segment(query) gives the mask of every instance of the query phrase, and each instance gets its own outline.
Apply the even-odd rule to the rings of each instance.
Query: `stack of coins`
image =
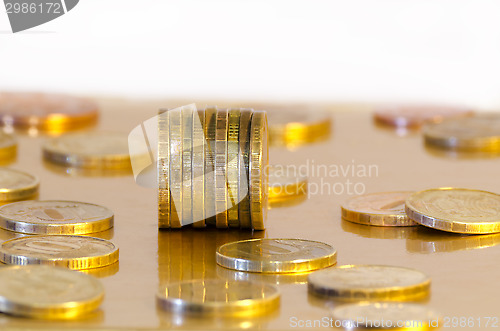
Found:
[[[158,219],[160,228],[180,228],[191,223],[195,227],[204,227],[211,224],[219,228],[241,228],[264,230],[267,216],[268,177],[267,173],[268,159],[268,144],[267,119],[265,111],[254,111],[250,109],[220,109],[209,107],[203,110],[197,110],[193,105],[161,112],[158,116],[158,155],[157,159],[158,193]]]

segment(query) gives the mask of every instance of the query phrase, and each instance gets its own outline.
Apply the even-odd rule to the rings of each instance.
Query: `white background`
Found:
[[[0,5],[0,90],[36,90],[139,97],[235,98],[271,100],[370,101],[404,100],[461,103],[483,108],[500,108],[500,1],[427,0],[271,1],[204,0],[196,1],[126,0],[80,0],[79,4],[67,14],[51,22],[24,32],[12,34],[4,8]]]

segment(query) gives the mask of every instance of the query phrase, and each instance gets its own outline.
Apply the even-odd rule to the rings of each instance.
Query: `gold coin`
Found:
[[[36,195],[38,191],[39,186],[39,182],[38,178],[34,176],[27,173],[11,169],[5,168],[0,168],[0,200],[1,202],[27,199]]]
[[[204,281],[200,280],[189,281],[169,284],[165,289],[160,290],[157,296],[157,303],[161,308],[177,314],[181,313],[207,315],[218,315],[239,317],[259,315],[271,312],[279,307],[280,295],[278,289],[272,285],[242,281],[226,281],[213,279]]]
[[[59,235],[53,235],[47,236],[40,235],[36,236],[22,237],[3,242],[0,246],[0,261],[7,264],[25,265],[32,264],[43,264],[64,267],[77,270],[82,269],[100,268],[117,262],[119,253],[117,247],[109,241],[102,239],[83,236]]]
[[[58,201],[54,200],[40,201],[28,200],[8,204],[0,207],[0,228],[16,232],[31,234],[47,234],[51,235],[60,234],[64,235],[71,234],[85,234],[104,231],[113,227],[113,212],[106,208],[98,205],[80,202],[68,201]]]
[[[6,134],[2,132],[0,132],[0,163],[4,164],[9,162],[13,160],[16,156],[17,152],[17,142],[15,138],[11,135]]]
[[[361,301],[365,300],[376,301],[383,301],[387,300],[396,301],[416,300],[426,298],[430,291],[430,278],[419,271],[406,268],[390,266],[366,265],[346,265],[312,273],[308,278],[308,286],[309,292],[315,295],[342,300],[352,300]]]
[[[205,152],[205,223],[212,225],[216,225],[215,217],[216,213],[215,190],[216,177],[215,162],[216,149],[215,144],[215,139],[217,120],[217,107],[207,107],[205,110],[205,127],[204,127],[206,142],[207,142]]]
[[[39,130],[51,133],[60,133],[93,125],[97,122],[98,114],[98,107],[92,100],[70,96],[57,94],[4,92],[0,94],[0,122],[5,126],[19,128],[25,130]]]
[[[181,221],[182,225],[192,224],[193,222],[192,212],[193,208],[192,193],[193,185],[192,170],[193,158],[192,154],[193,150],[193,114],[197,110],[191,105],[182,107],[182,150],[182,205],[182,219]]]
[[[228,191],[227,182],[227,171],[226,173],[228,154],[227,148],[228,114],[228,110],[218,110],[217,115],[217,124],[215,136],[216,142],[215,148],[216,152],[215,159],[215,190],[216,214],[216,226],[219,228],[228,228],[227,195]]]
[[[286,167],[280,166],[269,166],[269,200],[271,204],[275,202],[294,198],[300,195],[305,195],[307,192],[308,177],[297,173],[297,171],[287,169]]]
[[[314,270],[327,267],[336,263],[336,250],[331,246],[327,244],[315,241],[296,239],[253,239],[229,243],[223,245],[218,248],[216,254],[216,263],[222,266],[231,269],[248,272],[273,273],[283,273],[302,272]]]
[[[335,327],[341,327],[347,330],[365,329],[402,330],[417,330],[421,331],[434,329],[439,327],[441,320],[440,315],[423,305],[406,303],[376,302],[378,303],[369,303],[349,304],[338,306],[332,310]]]
[[[180,108],[176,108],[168,111],[169,117],[170,133],[170,152],[169,156],[170,160],[170,167],[169,184],[171,200],[170,211],[170,224],[171,228],[182,228],[183,211],[183,207],[182,203],[183,199],[182,192],[183,169],[182,158],[183,154],[182,127],[182,112]]]
[[[48,140],[43,146],[43,157],[49,161],[67,166],[87,168],[98,168],[119,169],[131,167],[127,135],[118,133],[100,132],[91,132],[87,133],[70,134]]]
[[[500,152],[500,114],[482,114],[471,117],[459,118],[446,120],[441,123],[429,125],[424,128],[424,135],[426,144],[442,148],[459,150],[464,151],[493,152]]]
[[[239,165],[241,154],[240,155],[239,136],[239,127],[241,114],[240,109],[230,109],[228,112],[227,151],[227,176],[228,198],[227,202],[228,208],[227,215],[229,227],[240,228],[238,211],[239,195]]]
[[[239,200],[238,211],[240,227],[246,229],[252,229],[250,214],[249,178],[249,167],[250,147],[249,143],[250,139],[250,128],[253,111],[252,109],[240,109],[239,142],[239,148],[241,155],[238,166],[239,180],[238,186],[239,190],[238,195],[238,202]]]
[[[158,194],[158,216],[159,228],[170,228],[170,214],[171,210],[170,206],[171,202],[169,183],[170,153],[170,138],[169,115],[167,110],[160,110],[158,117],[158,147],[157,154]]]
[[[440,188],[417,192],[410,196],[406,201],[406,213],[410,219],[422,225],[444,231],[468,234],[483,234],[500,232],[500,195],[485,191],[455,188]]]
[[[78,272],[58,267],[35,265],[29,266],[12,266],[0,268],[0,311],[8,314],[27,317],[48,319],[71,318],[93,311],[98,308],[104,298],[104,290],[100,282],[94,277]]]
[[[267,217],[268,201],[268,141],[267,120],[266,113],[262,111],[255,111],[252,117],[250,137],[250,162],[249,166],[250,182],[249,180],[251,221],[253,229],[258,230],[264,230]]]
[[[193,226],[197,228],[201,228],[205,227],[205,155],[206,143],[204,131],[205,123],[205,115],[203,110],[196,111],[193,111],[193,127],[192,131],[193,147],[193,151],[192,155],[193,159],[192,170],[192,179],[193,183],[192,190],[192,212],[194,221]]]
[[[341,207],[343,218],[348,221],[361,224],[377,226],[414,226],[418,224],[407,218],[405,211],[405,201],[413,192],[404,192],[386,192],[369,194],[353,197],[347,200]]]

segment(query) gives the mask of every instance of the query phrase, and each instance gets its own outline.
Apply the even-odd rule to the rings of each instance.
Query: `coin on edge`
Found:
[[[216,178],[215,161],[216,149],[215,145],[216,143],[215,139],[217,120],[217,107],[207,107],[205,110],[205,124],[204,129],[206,141],[205,158],[205,222],[210,225],[216,225],[216,216],[215,188]]]
[[[98,268],[110,265],[118,261],[119,252],[117,247],[111,242],[103,239],[83,236],[61,235],[38,235],[13,239],[3,242],[0,246],[0,261],[7,264],[23,265],[36,264],[42,264],[63,267],[76,270]]]
[[[342,217],[346,220],[355,223],[376,226],[415,226],[419,224],[407,218],[405,211],[405,200],[415,192],[400,191],[398,192],[384,192],[368,194],[353,197],[349,199],[341,205]]]
[[[27,199],[34,196],[38,193],[39,183],[38,178],[30,174],[16,170],[11,169],[7,168],[0,168],[0,202],[13,201]]]
[[[158,203],[158,222],[159,228],[170,228],[171,199],[170,195],[169,180],[170,156],[170,136],[169,117],[168,110],[160,110],[158,117],[158,144],[157,157]]]
[[[332,311],[335,326],[342,327],[347,330],[363,329],[404,330],[416,330],[423,331],[438,328],[441,323],[441,319],[440,315],[423,305],[406,303],[384,302],[367,303],[363,303],[342,305],[334,308]]]
[[[406,213],[410,219],[422,225],[436,229],[449,232],[468,234],[487,234],[500,232],[500,195],[485,191],[457,188],[438,188],[417,192],[410,196],[406,201]]]
[[[0,163],[4,164],[6,162],[10,161],[14,159],[17,153],[17,142],[15,138],[11,135],[0,132]]]
[[[241,112],[239,108],[228,109],[227,153],[227,185],[228,191],[227,202],[228,210],[227,214],[229,227],[236,228],[240,227],[238,211],[239,173],[239,165],[241,153],[240,154],[239,138],[240,122]]]
[[[297,239],[252,239],[224,244],[217,249],[216,256],[216,263],[226,268],[248,272],[273,273],[288,273],[309,271],[324,268],[333,265],[337,262],[336,251],[332,246],[321,242]]]
[[[128,138],[126,134],[106,132],[90,132],[82,133],[70,134],[48,140],[43,146],[43,155],[45,159],[51,162],[68,166],[87,168],[99,168],[116,169],[131,168],[131,164],[128,146]]]
[[[16,232],[31,234],[65,235],[68,234],[85,234],[104,231],[113,227],[113,212],[106,208],[98,205],[81,202],[52,200],[42,201],[29,200],[11,203],[0,207],[0,228]]]
[[[255,111],[252,116],[250,142],[250,180],[249,185],[251,220],[252,228],[256,230],[265,230],[265,225],[267,217],[268,203],[268,169],[269,165],[268,161],[269,157],[268,152],[268,133],[266,112],[262,111]]]
[[[192,132],[193,142],[193,151],[192,156],[193,160],[192,169],[192,180],[193,184],[192,195],[192,212],[194,221],[193,226],[196,228],[201,228],[205,227],[205,157],[206,141],[204,132],[205,122],[205,115],[203,110],[193,111],[193,118],[192,122],[193,126]]]
[[[302,175],[295,170],[290,170],[285,166],[278,166],[274,165],[269,167],[269,200],[272,201],[284,200],[301,195],[305,195],[307,192],[308,179],[306,175]]]
[[[227,210],[228,206],[227,201],[228,197],[227,178],[227,163],[228,157],[227,145],[228,117],[228,111],[219,109],[217,112],[217,120],[215,138],[216,139],[215,146],[215,186],[216,218],[216,224],[217,228],[228,228],[228,212]]]
[[[500,152],[500,114],[496,113],[490,114],[480,114],[470,117],[451,119],[439,123],[426,126],[423,131],[426,144],[435,147],[447,149],[463,151],[486,152]]]
[[[181,108],[176,108],[168,111],[169,117],[169,132],[170,152],[169,156],[170,160],[169,169],[169,184],[171,204],[170,207],[170,228],[182,228],[183,212],[183,198],[182,194],[183,166],[182,162],[183,150],[182,127],[182,113]]]
[[[79,272],[57,267],[36,265],[29,266],[11,266],[0,268],[0,311],[8,314],[27,317],[49,319],[72,318],[93,311],[99,307],[104,297],[104,289],[99,280],[91,276]]]
[[[193,224],[193,206],[192,201],[193,179],[192,175],[193,157],[193,113],[197,111],[193,104],[188,106],[183,106],[181,111],[182,115],[182,182],[181,186],[182,192],[182,225]]]
[[[413,269],[391,266],[369,265],[345,265],[339,267],[331,268],[327,270],[314,272],[308,278],[308,289],[310,293],[323,297],[328,297],[334,299],[363,301],[361,300],[382,301],[388,300],[395,301],[404,301],[424,299],[429,295],[431,279],[423,273]]]
[[[242,281],[227,281],[213,279],[209,280],[198,280],[173,283],[158,292],[157,299],[158,306],[165,310],[178,314],[222,315],[239,317],[248,316],[259,315],[271,312],[279,307],[280,299],[280,295],[278,289],[272,285]]]
[[[238,197],[239,204],[238,207],[238,211],[240,227],[244,229],[252,229],[250,210],[249,179],[250,136],[250,128],[253,111],[252,109],[240,109],[239,139],[239,149],[241,154],[238,166],[239,177],[238,190],[239,188]]]

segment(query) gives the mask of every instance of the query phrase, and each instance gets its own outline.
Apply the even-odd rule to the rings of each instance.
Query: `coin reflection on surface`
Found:
[[[422,253],[426,254],[430,253],[449,252],[467,250],[479,249],[496,246],[496,245],[500,244],[500,233],[481,235],[464,235],[444,232],[422,227],[418,227],[406,241],[406,248],[408,252],[415,253]]]
[[[79,270],[77,271],[99,278],[104,278],[112,276],[119,272],[119,261],[116,262],[110,265],[98,268]]]
[[[354,223],[344,220],[341,221],[341,226],[344,231],[352,233],[362,237],[378,239],[407,239],[415,232],[418,227],[382,227],[359,224]]]
[[[53,163],[44,159],[43,162],[44,167],[51,172],[63,175],[79,177],[110,177],[129,176],[133,175],[132,168],[116,168],[112,169],[104,168],[89,168],[69,167],[58,164]]]

